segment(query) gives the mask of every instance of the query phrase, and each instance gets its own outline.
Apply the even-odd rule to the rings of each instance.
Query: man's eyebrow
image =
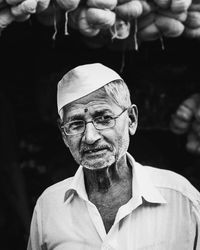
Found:
[[[83,120],[84,116],[84,114],[74,114],[70,116],[67,120],[67,122],[69,122],[73,120]]]
[[[113,114],[112,110],[111,110],[107,108],[99,110],[95,110],[93,114],[92,113],[92,117],[96,117],[101,116],[107,113],[112,114]],[[76,120],[84,120],[84,113],[80,113],[82,114],[77,114],[69,115],[71,116],[67,119],[67,123],[68,122]]]
[[[112,114],[113,112],[109,109],[102,109],[100,110],[96,110],[93,115],[94,116],[101,116],[105,114],[105,113],[109,113]]]

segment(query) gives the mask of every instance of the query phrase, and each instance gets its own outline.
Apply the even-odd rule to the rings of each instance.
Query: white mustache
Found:
[[[112,149],[112,147],[108,145],[101,145],[97,146],[93,147],[95,146],[91,147],[92,146],[85,146],[81,149],[81,153],[85,153],[91,151],[96,151],[104,149],[107,149],[111,151]]]

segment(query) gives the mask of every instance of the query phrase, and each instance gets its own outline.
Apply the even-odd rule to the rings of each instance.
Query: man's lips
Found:
[[[106,150],[110,150],[110,148],[108,147],[98,147],[94,148],[84,148],[82,151],[83,156],[85,154],[96,154],[101,153]]]
[[[87,150],[82,153],[86,154],[90,154],[99,153],[105,150],[108,150],[105,148],[103,149],[97,149],[91,150]]]

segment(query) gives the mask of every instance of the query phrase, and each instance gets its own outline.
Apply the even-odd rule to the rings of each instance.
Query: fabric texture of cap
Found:
[[[91,64],[87,64],[79,66],[71,70],[63,76],[63,78],[59,81],[57,89],[57,103],[58,113],[65,105],[70,103],[85,96],[102,87],[108,83],[118,79],[123,79],[115,71],[107,67],[100,63],[95,63]]]

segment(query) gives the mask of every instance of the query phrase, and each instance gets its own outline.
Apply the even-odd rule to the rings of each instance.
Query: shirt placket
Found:
[[[141,196],[140,196],[133,198],[126,204],[119,208],[115,221],[113,225],[106,238],[101,250],[120,250],[124,247],[123,246],[119,246],[118,238],[119,228],[119,224],[121,220],[122,220],[130,214],[139,206],[142,204],[142,200]]]
[[[105,228],[103,222],[103,221],[98,210],[94,204],[89,201],[86,202],[86,203],[89,214],[94,226],[95,226],[96,229],[99,235],[103,242],[104,238],[105,240],[106,234]]]
[[[112,250],[119,249],[118,242],[118,236],[117,238],[119,224],[122,219],[123,219],[141,204],[142,204],[142,199],[141,197],[137,197],[137,199],[133,199],[133,198],[126,204],[120,208],[116,216],[115,222],[108,233],[109,234],[106,233],[102,218],[98,210],[94,204],[89,201],[87,203],[87,207],[92,221],[102,241],[102,243],[101,250]]]
[[[117,244],[116,243],[115,241],[117,240],[115,236],[116,236],[116,232],[118,231],[118,226],[114,224],[107,235],[103,222],[103,221],[99,212],[95,205],[89,201],[87,203],[87,207],[92,221],[102,241],[101,250],[114,250],[113,246]]]

